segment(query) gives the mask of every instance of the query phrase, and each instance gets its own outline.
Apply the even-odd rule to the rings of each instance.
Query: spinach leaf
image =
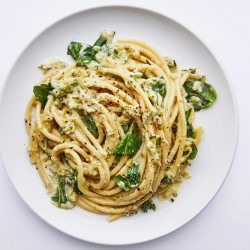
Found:
[[[116,146],[113,152],[113,155],[116,154],[134,155],[139,149],[142,143],[138,137],[133,134],[134,126],[134,122],[133,122],[130,127],[127,133]]]
[[[170,177],[164,177],[161,182],[160,186],[159,187],[160,189],[164,189],[167,188],[171,183],[172,185],[172,178]]]
[[[187,137],[190,138],[195,138],[192,124],[189,124],[187,121]]]
[[[155,211],[156,210],[156,206],[151,198],[149,199],[141,205],[140,206],[141,210],[146,213],[146,211],[147,213],[149,209],[151,209]]]
[[[75,42],[71,42],[69,46],[68,45],[68,49],[67,54],[72,56],[73,59],[76,60],[80,57],[79,56],[81,50],[83,46],[81,43]]]
[[[154,86],[151,86],[151,89],[156,92],[160,94],[163,98],[165,97],[166,93],[165,83],[158,82],[158,84]]]
[[[106,45],[107,39],[101,36],[100,36],[93,46],[80,43],[76,42],[71,42],[69,46],[68,47],[67,54],[72,56],[73,59],[77,61],[77,66],[82,66],[90,63],[92,60],[96,60],[95,56],[97,52],[97,51],[94,50],[94,46],[98,46],[103,47],[101,46],[106,46],[105,50],[107,50],[107,43]]]
[[[212,105],[215,100],[216,100],[217,96],[216,92],[212,85],[209,84],[205,82],[193,80],[189,80],[185,82],[183,86],[187,94],[186,98],[188,102],[192,104],[194,108],[195,111],[199,111],[200,109],[208,107]],[[199,82],[200,88],[194,90],[193,87],[195,83],[195,82]],[[198,97],[201,101],[198,103],[192,101],[192,97]]]
[[[131,188],[129,183],[127,179],[120,175],[118,175],[113,178],[113,179],[118,186],[123,190],[126,191],[130,189]]]
[[[45,106],[47,102],[47,98],[50,93],[53,89],[53,86],[52,88],[51,83],[47,84],[49,85],[43,84],[42,84],[39,86],[34,86],[33,91],[33,92],[35,95],[36,99],[40,102],[43,109],[44,109]]]
[[[66,93],[72,93],[73,91],[73,87],[77,86],[79,84],[75,82],[72,83],[68,84],[65,88],[64,90],[60,91],[59,96],[58,94],[57,98],[60,98],[66,95],[68,94]]]
[[[147,79],[148,85],[150,88],[152,90],[158,93],[164,98],[166,94],[165,79],[164,81],[163,77],[153,77],[155,78],[151,78]]]
[[[197,154],[198,150],[195,144],[192,144],[191,148],[192,150],[189,156],[189,159],[193,160],[193,158],[194,160]]]
[[[93,47],[94,46],[88,45],[87,46],[84,50],[80,52],[78,59],[77,66],[82,66],[88,64],[93,60],[95,60],[95,56],[96,52]]]
[[[139,185],[140,180],[139,163],[137,162],[133,162],[132,166],[129,169],[126,177],[124,177],[120,175],[115,176],[113,179],[115,182],[121,189],[126,191]]]
[[[59,177],[56,178],[58,179],[57,182],[58,183],[57,192],[53,195],[51,196],[51,200],[58,203],[59,207],[62,203],[66,203],[67,201],[66,191],[65,186],[65,182],[61,181],[60,181]]]
[[[105,38],[101,36],[100,36],[94,44],[93,46],[100,46],[101,47],[106,44],[107,40],[107,38]]]
[[[88,129],[88,130],[94,134],[98,133],[97,132],[97,128],[95,123],[91,115],[85,112],[83,112],[82,115],[82,120],[85,125]]]
[[[105,143],[106,139],[106,133],[105,133],[102,141],[101,144],[102,145]]]
[[[81,195],[82,193],[79,188],[78,185],[78,173],[77,168],[74,173],[74,181],[73,190],[77,193]]]
[[[192,109],[190,109],[185,112],[186,120],[187,122],[189,118],[191,113]]]
[[[119,163],[122,156],[122,155],[117,154],[115,158],[114,163],[117,164]]]
[[[192,109],[190,109],[185,112],[185,113],[187,124],[187,137],[190,138],[195,138],[193,129],[192,124],[189,123],[188,120],[190,116]]]
[[[127,176],[127,179],[129,183],[132,188],[138,186],[138,185],[140,181],[140,180],[139,163],[137,162],[133,162],[132,166],[129,168]]]
[[[125,125],[121,125],[122,128],[125,133],[128,131],[129,127],[129,125],[127,124]]]

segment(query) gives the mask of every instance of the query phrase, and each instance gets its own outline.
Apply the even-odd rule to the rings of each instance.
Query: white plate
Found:
[[[3,160],[9,176],[20,195],[33,211],[52,226],[64,232],[77,238],[92,242],[106,244],[129,244],[147,241],[167,234],[179,228],[189,221],[202,211],[215,195],[223,183],[227,175],[234,156],[237,142],[238,122],[237,110],[234,95],[223,70],[217,60],[208,48],[192,33],[181,25],[165,16],[146,10],[130,7],[101,7],[80,12],[70,16],[54,24],[44,31],[26,48],[12,68],[3,90],[0,105],[1,122],[0,127],[0,147]],[[157,202],[157,210],[146,213],[140,213],[135,216],[125,217],[111,223],[107,222],[107,216],[91,213],[77,207],[71,210],[61,210],[51,205],[41,180],[34,166],[30,164],[26,148],[28,139],[24,124],[24,114],[27,103],[32,93],[33,86],[37,83],[41,76],[41,72],[37,68],[40,62],[48,57],[55,56],[67,59],[66,50],[68,44],[72,41],[79,41],[92,44],[103,29],[112,29],[116,31],[116,37],[122,38],[135,38],[145,41],[154,47],[162,54],[175,58],[179,67],[192,66],[197,66],[199,70],[207,75],[207,81],[214,86],[218,94],[218,98],[211,108],[197,112],[195,122],[204,126],[204,132],[198,148],[198,155],[189,169],[193,177],[185,181],[179,191],[178,197],[173,204],[168,201]]]

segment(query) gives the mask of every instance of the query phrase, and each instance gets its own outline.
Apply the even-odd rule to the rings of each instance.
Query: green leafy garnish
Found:
[[[118,175],[113,178],[113,179],[118,186],[123,190],[126,191],[130,189],[131,188],[127,179],[124,177],[120,175]]]
[[[72,56],[74,60],[77,60],[79,57],[80,52],[83,46],[81,43],[75,42],[71,42],[69,46],[68,45],[68,49],[67,54]]]
[[[163,78],[164,77],[154,77],[156,78],[151,78],[147,79],[148,85],[152,90],[158,93],[164,98],[166,95],[166,91],[165,82]]]
[[[53,195],[51,196],[51,200],[57,203],[58,203],[59,207],[62,203],[66,203],[67,201],[66,191],[65,186],[65,182],[61,181],[60,180],[58,176],[57,177],[57,184],[58,182],[57,192]]]
[[[77,86],[79,84],[75,82],[68,84],[65,88],[64,90],[60,91],[59,96],[58,94],[57,98],[60,98],[68,94],[68,93],[72,93],[73,92],[73,88]],[[74,99],[76,99],[75,97]]]
[[[140,180],[139,163],[137,162],[133,162],[132,166],[129,169],[126,177],[124,177],[120,175],[115,176],[113,179],[118,186],[122,189],[126,191],[139,185]]]
[[[101,36],[100,36],[94,44],[93,46],[100,46],[101,47],[106,44],[107,40],[107,38],[105,38]]]
[[[83,112],[82,115],[82,120],[85,125],[88,129],[88,130],[94,134],[98,133],[97,132],[97,128],[95,122],[90,114],[89,114],[85,112]]]
[[[190,138],[195,138],[192,124],[189,124],[187,121],[187,137]]]
[[[148,212],[149,209],[151,209],[155,211],[156,210],[156,206],[151,198],[150,198],[141,205],[140,206],[141,210],[145,213]]]
[[[191,113],[192,109],[190,109],[185,112],[186,120],[188,121],[189,118]]]
[[[161,145],[161,137],[158,137],[156,140],[156,148],[159,148]]]
[[[187,137],[190,138],[195,138],[192,124],[189,123],[188,120],[190,116],[192,109],[190,109],[185,112],[185,113],[187,124]]]
[[[101,143],[102,146],[105,142],[106,140],[106,133],[105,133]]]
[[[77,193],[81,195],[82,193],[79,188],[78,185],[78,173],[77,168],[74,173],[74,183],[73,190]]]
[[[189,156],[189,159],[193,160],[193,158],[194,160],[197,154],[198,150],[195,144],[192,144],[191,148],[192,150]]]
[[[113,152],[113,155],[116,154],[134,155],[138,151],[140,147],[142,142],[141,141],[137,136],[135,136],[133,132],[134,128],[134,123],[133,121],[127,133],[116,146]]]
[[[105,45],[106,46],[107,39],[101,36],[100,36],[93,46],[80,43],[76,42],[71,42],[68,48],[67,54],[72,56],[73,59],[77,61],[77,66],[82,66],[88,64],[93,60],[96,60],[95,56],[97,52],[94,50],[94,46],[99,46],[101,47]]]
[[[205,82],[194,80],[189,80],[185,82],[183,86],[187,94],[186,98],[188,102],[192,104],[194,108],[195,111],[199,111],[200,109],[208,107],[212,105],[215,100],[216,100],[217,96],[216,92],[212,85],[209,84]],[[200,88],[200,89],[194,90],[193,89],[195,82],[199,82]],[[194,102],[192,101],[192,97],[198,97],[200,100],[200,102]],[[200,92],[199,90],[200,90],[202,91]]]
[[[133,162],[132,166],[129,168],[127,176],[127,179],[131,187],[136,187],[139,183],[140,179],[139,164],[138,162]]]
[[[118,164],[119,163],[122,156],[123,155],[116,155],[114,162],[116,164]]]
[[[140,75],[134,74],[133,77],[135,79],[140,79],[142,77]]]
[[[122,128],[125,133],[128,131],[129,127],[129,125],[127,124],[125,125],[121,125]]]
[[[53,86],[52,88],[51,83],[47,84],[49,85],[43,84],[42,84],[39,86],[34,86],[33,91],[33,92],[35,95],[36,99],[40,102],[43,109],[44,109],[45,106],[47,102],[47,98],[50,93],[53,89]]]

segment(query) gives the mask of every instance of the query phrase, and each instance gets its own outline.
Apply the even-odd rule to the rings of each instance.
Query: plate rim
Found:
[[[135,241],[127,243],[108,242],[97,241],[91,240],[81,237],[79,237],[53,224],[47,220],[35,210],[31,207],[23,196],[16,187],[14,183],[7,167],[2,156],[1,149],[0,152],[0,160],[2,160],[3,165],[11,182],[18,194],[22,200],[27,206],[33,212],[40,218],[54,228],[74,238],[88,242],[103,245],[112,245],[117,246],[138,244],[139,243],[148,242],[168,235],[178,230],[187,224],[203,212],[208,205],[210,204],[221,189],[227,178],[234,162],[235,156],[237,151],[239,136],[239,110],[236,96],[233,84],[225,67],[217,53],[209,46],[207,44],[206,39],[196,32],[193,31],[188,25],[183,23],[179,18],[173,17],[167,13],[161,12],[157,10],[151,10],[149,6],[145,7],[139,7],[138,5],[130,3],[126,4],[122,3],[110,4],[103,4],[98,3],[93,6],[85,8],[84,7],[80,10],[74,11],[64,15],[46,26],[46,27],[41,29],[37,34],[30,39],[17,55],[11,64],[2,85],[0,89],[0,106],[2,103],[4,92],[11,74],[15,66],[19,59],[25,52],[32,43],[41,35],[53,26],[57,24],[66,19],[78,14],[94,10],[102,9],[115,8],[125,8],[136,9],[166,18],[185,29],[201,43],[219,65],[228,85],[230,93],[232,98],[235,115],[235,132],[236,138],[235,138],[233,154],[231,156],[230,163],[227,169],[227,172],[224,177],[219,187],[212,197],[202,208],[199,212],[176,228],[169,232],[165,233],[161,233],[156,236],[143,240]]]

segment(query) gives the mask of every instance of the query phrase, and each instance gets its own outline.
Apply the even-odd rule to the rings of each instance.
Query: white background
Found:
[[[250,131],[250,84],[249,80],[250,64],[250,1],[216,0],[173,0],[169,1],[151,0],[138,1],[131,1],[131,4],[160,12],[184,24],[198,35],[217,55],[223,63],[235,89],[239,110],[240,126],[238,147],[234,163],[227,179],[220,191],[208,207],[192,221],[180,229],[165,237],[145,243],[123,247],[98,245],[78,240],[64,234],[51,227],[31,211],[18,195],[8,177],[2,163],[0,161],[0,231],[1,249],[5,250],[26,249],[46,250],[55,249],[129,249],[150,249],[193,250],[200,249],[204,250],[219,249],[250,249],[250,153],[249,149]],[[1,88],[9,70],[16,58],[31,39],[52,23],[71,13],[93,6],[109,4],[125,4],[130,1],[119,1],[47,0],[40,1],[28,0],[9,0],[1,3],[0,15],[1,35],[1,51],[0,70],[1,75],[0,88]]]

